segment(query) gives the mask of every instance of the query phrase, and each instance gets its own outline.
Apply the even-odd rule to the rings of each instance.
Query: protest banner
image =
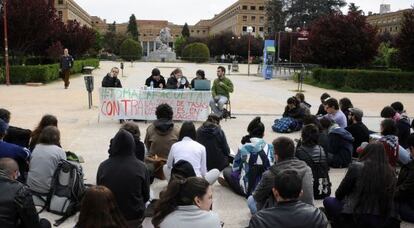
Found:
[[[119,88],[100,88],[100,115],[112,119],[127,119],[150,120],[155,120],[156,118],[155,111],[157,106],[163,103],[169,104],[172,107],[174,114],[173,120],[205,121],[209,114],[209,102],[211,98],[211,91],[205,91],[181,90],[141,89]]]

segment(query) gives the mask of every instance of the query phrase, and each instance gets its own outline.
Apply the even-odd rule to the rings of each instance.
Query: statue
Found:
[[[172,37],[170,32],[170,28],[166,27],[162,29],[161,28],[159,35],[155,40],[157,47],[159,46],[160,47],[156,49],[159,50],[166,50],[171,51],[171,48],[169,47],[169,43],[172,42]]]
[[[175,52],[172,51],[171,47],[169,47],[169,43],[173,41],[173,39],[171,35],[170,28],[166,27],[161,29],[159,35],[155,40],[155,44],[157,48],[156,50],[150,53],[149,54],[147,58],[148,61],[162,61],[160,62],[168,61],[172,62],[176,60],[176,56]]]

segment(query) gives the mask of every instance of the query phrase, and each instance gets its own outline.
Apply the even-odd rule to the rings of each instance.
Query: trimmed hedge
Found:
[[[389,91],[414,91],[414,72],[379,71],[350,69],[325,69],[317,68],[312,71],[313,72],[312,76],[314,81],[318,84],[323,84],[331,86],[336,89],[345,89],[343,88],[351,89],[369,91],[376,91],[380,90]]]
[[[38,82],[45,83],[53,81],[59,78],[59,64],[50,64],[46,65],[34,65],[24,66],[18,65],[10,66],[10,82],[13,84],[24,84],[28,82]],[[74,62],[74,65],[71,71],[71,74],[81,73],[83,66],[88,66],[99,67],[99,59],[87,59],[85,60],[78,60]],[[5,83],[5,73],[3,68],[0,78],[0,83]]]
[[[210,53],[209,49],[206,44],[197,42],[194,43],[192,43],[186,46],[185,47],[182,52],[182,57],[183,59],[191,62],[195,62],[200,63],[209,61]]]

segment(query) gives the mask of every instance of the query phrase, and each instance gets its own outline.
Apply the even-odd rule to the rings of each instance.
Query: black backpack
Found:
[[[319,147],[319,160],[318,162],[314,162],[311,156],[307,152],[303,153],[305,154],[309,157],[310,167],[312,169],[313,179],[313,186],[314,198],[317,199],[323,199],[331,195],[331,185],[329,174],[329,167],[327,163],[328,162],[322,163],[322,150],[320,146]]]
[[[82,168],[80,164],[76,162],[64,160],[61,160],[58,165],[57,169],[56,169],[52,179],[50,192],[47,197],[46,208],[48,211],[62,216],[62,218],[56,220],[54,225],[57,226],[64,222],[67,218],[73,215],[80,210],[80,206],[81,200],[84,194],[85,190],[84,178]]]
[[[248,162],[249,167],[248,186],[246,194],[248,196],[250,196],[260,181],[264,172],[270,167],[270,163],[268,158],[264,150],[263,149],[257,153],[251,153]],[[257,161],[259,157],[260,157],[263,163],[264,164],[257,164]]]

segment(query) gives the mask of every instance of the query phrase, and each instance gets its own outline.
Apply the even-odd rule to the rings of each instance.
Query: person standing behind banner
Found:
[[[60,73],[63,80],[65,89],[67,89],[70,83],[69,79],[70,75],[70,70],[73,66],[74,59],[73,58],[70,54],[69,56],[69,52],[67,48],[64,49],[64,53],[61,57],[60,62]]]
[[[103,78],[102,83],[102,87],[107,87],[122,88],[122,86],[121,82],[117,77],[119,73],[119,69],[118,67],[114,67],[110,70],[112,71],[109,73]]]

